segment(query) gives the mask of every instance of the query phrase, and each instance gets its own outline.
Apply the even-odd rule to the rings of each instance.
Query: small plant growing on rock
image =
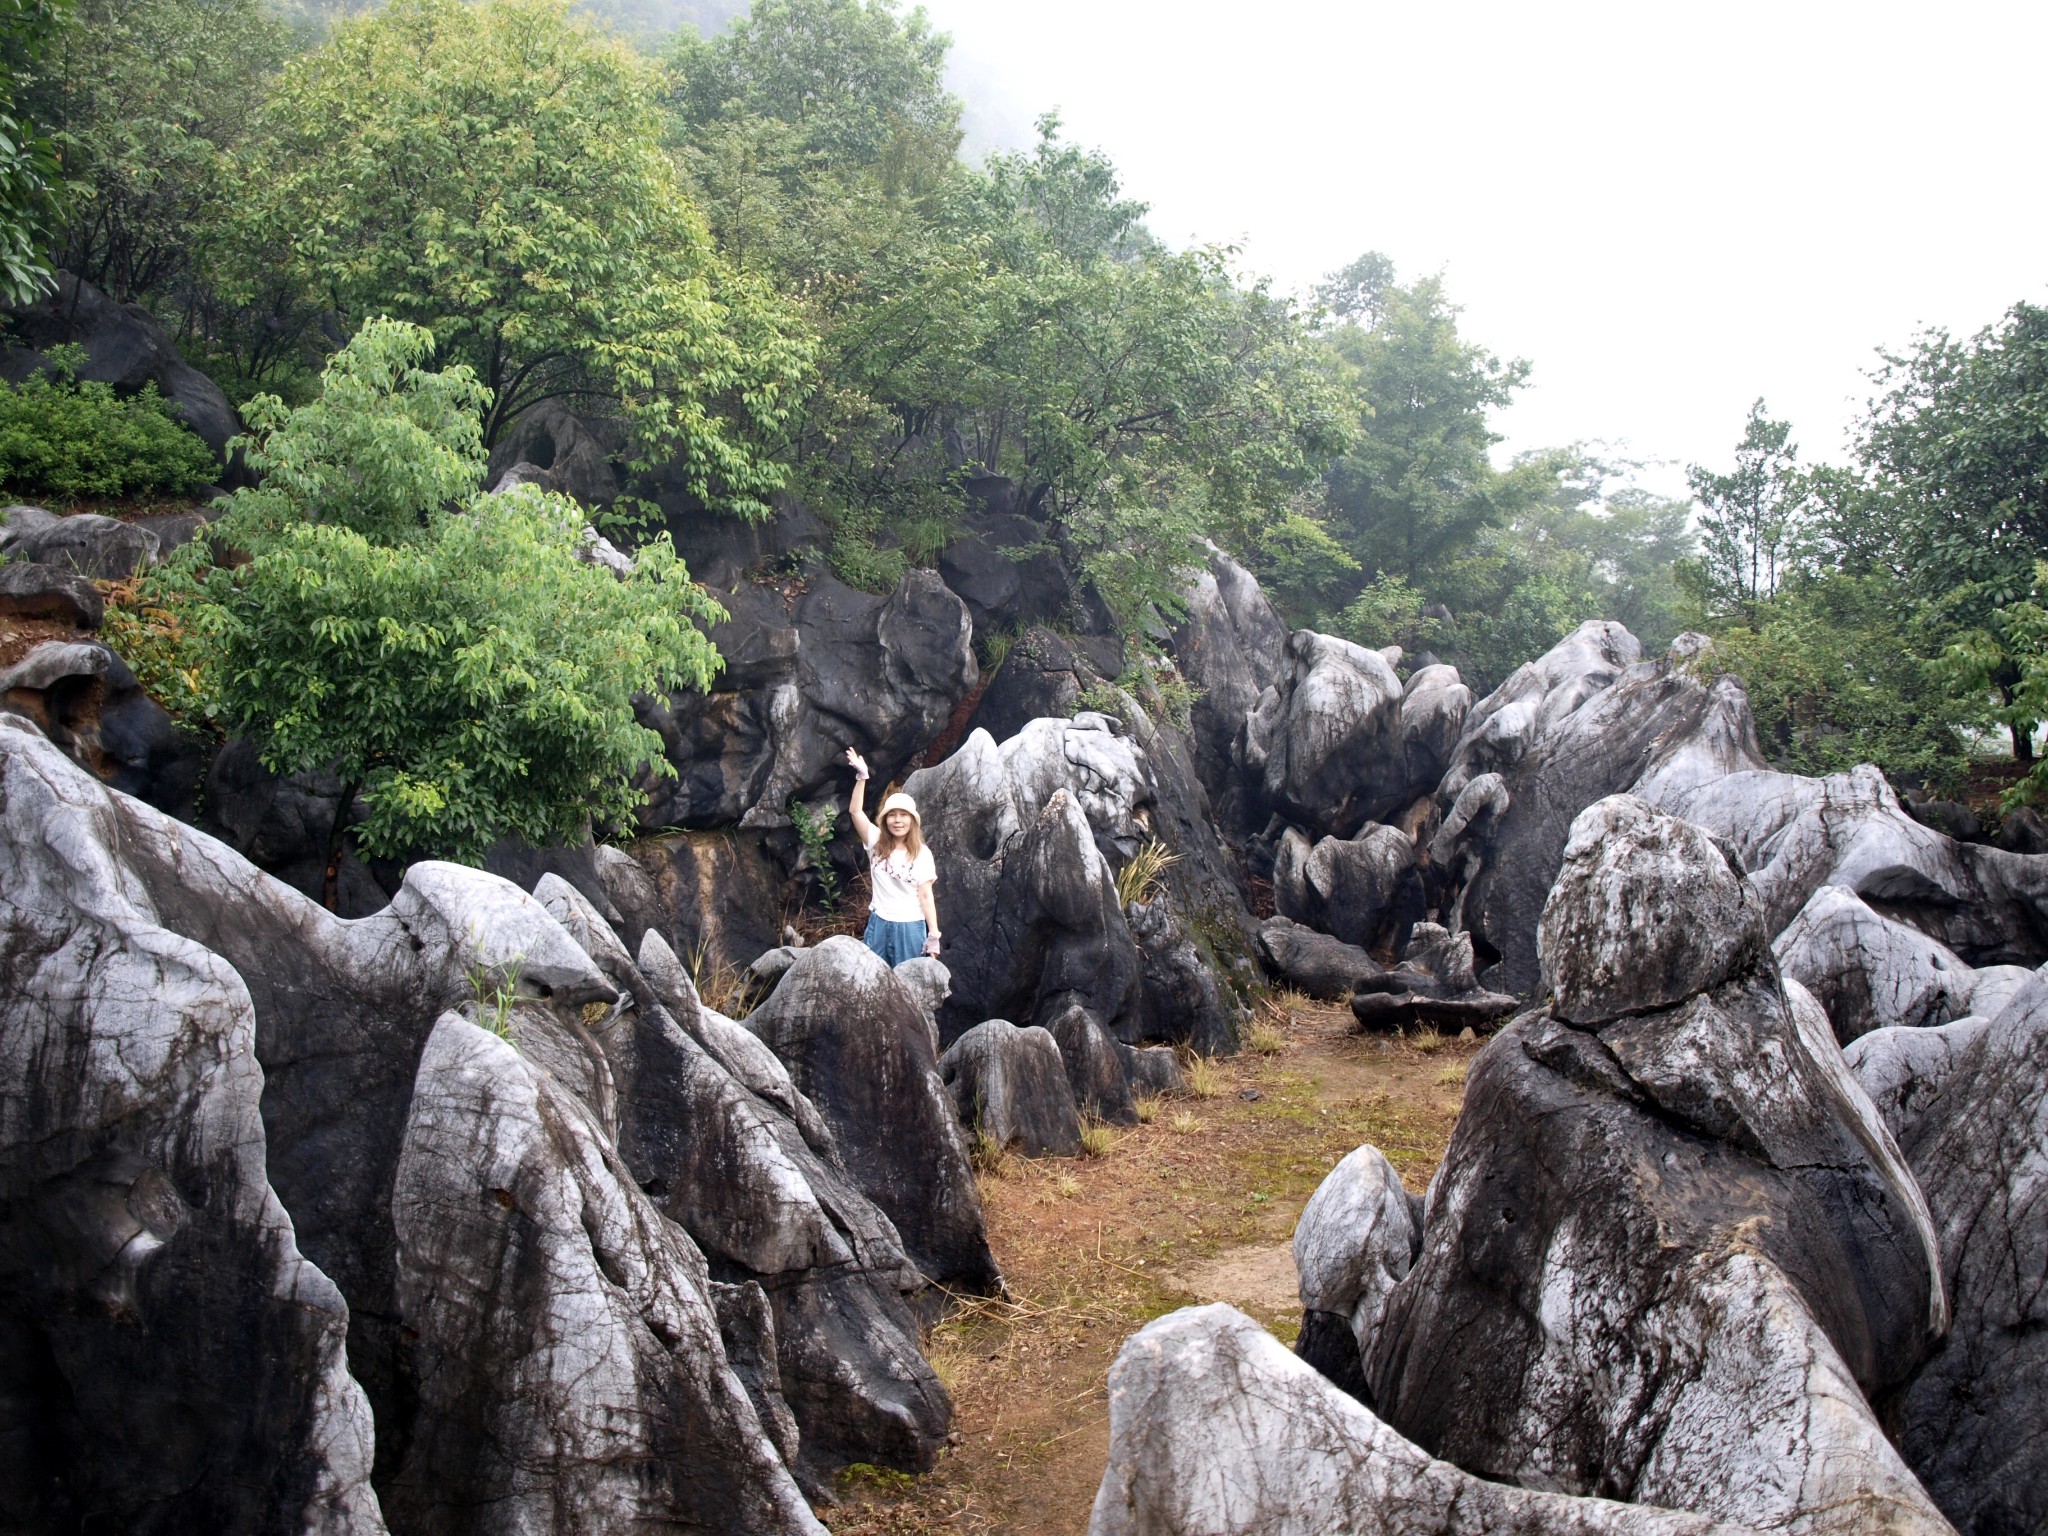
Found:
[[[1012,1155],[1007,1146],[978,1124],[970,1135],[968,1148],[970,1163],[977,1173],[989,1178],[999,1180],[1008,1176],[1012,1167]]]
[[[1152,839],[1141,845],[1116,877],[1116,888],[1120,905],[1126,907],[1151,901],[1162,890],[1165,871],[1180,857],[1170,852],[1160,840]]]
[[[793,797],[788,803],[787,810],[803,851],[804,860],[812,870],[817,881],[822,903],[828,915],[837,913],[840,895],[838,876],[830,857],[830,840],[836,821],[836,811],[830,806],[815,810]]]
[[[472,969],[468,975],[478,1025],[517,1047],[510,1028],[513,1010],[517,1000],[517,988],[524,956],[516,956],[501,974],[494,974],[491,968],[480,966]]]

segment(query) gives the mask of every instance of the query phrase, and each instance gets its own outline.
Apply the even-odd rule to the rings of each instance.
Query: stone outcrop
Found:
[[[816,1488],[848,1460],[927,1468],[949,1427],[947,1396],[919,1355],[911,1298],[924,1286],[890,1220],[858,1188],[827,1120],[760,1039],[702,1006],[658,933],[634,957],[576,887],[550,874],[535,898],[475,869],[416,863],[385,910],[348,922],[256,871],[221,844],[103,787],[22,721],[0,718],[7,984],[0,1042],[18,1061],[5,1104],[0,1284],[9,1287],[4,1495],[38,1528],[77,1508],[127,1509],[135,1526],[380,1531],[379,1505],[401,1531],[479,1531],[524,1522],[570,1533],[636,1523],[680,1530],[815,1531],[796,1479]],[[930,1052],[923,1021],[908,1002],[910,1046]]]
[[[1365,1144],[1344,1157],[1311,1197],[1297,1222],[1292,1244],[1304,1317],[1295,1352],[1336,1384],[1371,1407],[1371,1388],[1364,1378],[1361,1351],[1372,1347],[1388,1297],[1413,1266],[1423,1236],[1421,1204],[1406,1192],[1398,1175],[1379,1149]]]
[[[1311,845],[1306,837],[1290,827],[1276,852],[1273,880],[1276,913],[1368,951],[1394,955],[1406,947],[1412,926],[1426,915],[1426,897],[1413,839],[1397,828],[1372,821],[1347,840],[1327,836]]]
[[[1081,1126],[1059,1046],[1049,1031],[1038,1027],[1020,1029],[1006,1020],[991,1019],[963,1033],[939,1060],[939,1073],[952,1095],[959,1118],[1000,1148],[1013,1148],[1028,1157],[1077,1155],[1081,1149]]]
[[[1110,1459],[1092,1511],[1089,1536],[1239,1536],[1336,1531],[1371,1536],[1736,1536],[1741,1528],[1688,1514],[1512,1486],[1481,1479],[1431,1456],[1293,1355],[1248,1317],[1223,1304],[1178,1311],[1147,1326],[1126,1343],[1110,1373]]]
[[[1877,1112],[1856,1086],[1817,1020],[1801,1025],[1768,957],[1760,900],[1705,833],[1624,797],[1599,802],[1577,818],[1541,922],[1549,1007],[1516,1020],[1472,1062],[1463,1113],[1429,1203],[1418,1258],[1388,1298],[1364,1365],[1372,1399],[1389,1424],[1430,1451],[1489,1478],[1680,1508],[1767,1529],[1945,1531],[1946,1524],[1867,1406],[1902,1387],[1948,1326],[1948,1299],[1926,1206]]]
[[[954,1102],[939,1075],[936,1053],[919,1003],[883,960],[858,940],[841,936],[798,951],[769,998],[744,1023],[786,1065],[795,1088],[817,1104],[859,1189],[893,1220],[912,1262],[932,1283],[978,1293],[1000,1289],[1001,1280],[984,1231],[981,1206]]]
[[[1848,1054],[1858,1076],[1885,1112],[1933,1213],[1955,1317],[1946,1347],[1920,1368],[1892,1406],[1899,1448],[1956,1527],[1967,1534],[2033,1530],[2048,1522],[2048,1450],[2039,1431],[2048,1394],[2048,981],[2036,978],[1993,1019],[1975,1019],[1933,1028],[1894,1027],[1858,1037]]]

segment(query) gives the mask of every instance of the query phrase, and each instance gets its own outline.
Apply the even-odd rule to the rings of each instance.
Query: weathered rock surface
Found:
[[[1924,1364],[1893,1406],[1899,1448],[1958,1530],[1977,1536],[2041,1529],[2048,1520],[2048,1441],[2042,1436],[2043,1406],[2048,1402],[2048,983],[2037,979],[1991,1021],[1877,1031],[1857,1039],[1851,1063],[1886,1112],[1933,1211],[1955,1317],[1945,1348]]]
[[[1785,975],[1804,984],[1828,1014],[1836,1039],[1845,1044],[1874,1029],[1946,1024],[1974,1010],[1968,1005],[1977,974],[1950,950],[1909,925],[1879,915],[1851,890],[1834,884],[1818,888],[1774,942],[1774,954]]]
[[[1349,998],[1360,979],[1378,976],[1386,969],[1365,950],[1278,915],[1262,924],[1259,931],[1260,948],[1268,963],[1284,982],[1314,997],[1329,999]]]
[[[800,951],[770,997],[744,1022],[787,1067],[795,1087],[818,1106],[857,1185],[894,1222],[912,1262],[933,1282],[955,1289],[979,1292],[999,1288],[1001,1278],[987,1244],[980,1201],[952,1097],[940,1079],[935,1052],[918,1003],[881,958],[857,940],[839,935]]]
[[[1273,880],[1276,913],[1361,948],[1393,955],[1405,948],[1411,928],[1425,913],[1425,895],[1412,838],[1397,828],[1370,822],[1349,839],[1326,837],[1311,845],[1301,833],[1289,828],[1276,856]]]
[[[565,399],[541,401],[518,415],[492,449],[484,483],[498,489],[516,471],[515,483],[534,483],[568,496],[590,508],[610,505],[623,489],[610,461],[626,435],[606,423],[581,416]]]
[[[978,681],[968,609],[932,573],[912,569],[887,598],[861,593],[819,572],[787,607],[776,590],[749,584],[721,597],[732,617],[709,631],[728,667],[709,695],[687,692],[641,704],[641,721],[660,735],[678,779],[648,779],[643,827],[786,827],[788,802],[841,798],[846,781],[843,753],[851,745],[866,754],[880,782],[891,780],[934,738]]]
[[[1013,1148],[1028,1157],[1078,1155],[1081,1149],[1080,1123],[1059,1046],[1050,1033],[1039,1027],[1021,1029],[1003,1019],[984,1021],[960,1036],[938,1061],[939,1073],[951,1093],[961,1121],[981,1132],[998,1147]]]
[[[1110,1373],[1111,1440],[1108,1465],[1094,1505],[1089,1536],[1298,1536],[1339,1531],[1362,1536],[1620,1536],[1734,1536],[1739,1528],[1682,1513],[1508,1486],[1472,1476],[1413,1445],[1232,1307],[1217,1304],[1177,1312],[1150,1324],[1126,1343]]]
[[[85,630],[98,630],[104,615],[104,601],[90,580],[74,572],[17,558],[0,565],[0,615],[51,620]]]
[[[36,507],[16,506],[8,508],[0,528],[0,551],[12,562],[26,562],[50,567],[92,579],[125,579],[156,563],[160,553],[159,539],[145,528],[100,514],[86,513],[59,516]]]
[[[1172,633],[1172,653],[1179,671],[1198,692],[1190,713],[1193,766],[1213,805],[1216,824],[1229,835],[1243,838],[1266,821],[1262,782],[1254,786],[1241,771],[1247,723],[1263,692],[1283,675],[1289,630],[1250,573],[1212,544],[1206,570],[1197,573],[1186,597],[1186,614]]]
[[[1947,1530],[1945,1522],[1884,1436],[1867,1401],[1902,1387],[1948,1325],[1948,1304],[1925,1207],[1877,1116],[1814,1021],[1802,1028],[1763,949],[1758,904],[1706,835],[1624,798],[1596,804],[1577,819],[1541,923],[1554,1007],[1518,1019],[1473,1060],[1461,1119],[1431,1198],[1418,1260],[1389,1298],[1365,1377],[1386,1421],[1424,1447],[1490,1478],[1678,1507],[1759,1527],[1810,1531]],[[1717,931],[1678,937],[1644,918],[1699,894],[1694,923]]]
[[[1388,1296],[1409,1271],[1421,1246],[1422,1224],[1419,1204],[1407,1194],[1398,1175],[1378,1148],[1364,1144],[1340,1161],[1304,1206],[1292,1239],[1304,1320],[1295,1352],[1336,1384],[1371,1407],[1370,1389],[1364,1378],[1362,1360],[1371,1353]]]
[[[0,668],[0,710],[27,717],[76,762],[109,785],[172,814],[190,814],[204,765],[203,751],[144,690],[129,667],[98,639],[42,641],[11,666]]]
[[[1256,775],[1267,802],[1288,820],[1322,834],[1349,837],[1365,823],[1398,810],[1434,783],[1440,771],[1412,780],[1401,725],[1403,686],[1384,656],[1342,640],[1303,629],[1286,641],[1286,668],[1261,696],[1247,723],[1242,759],[1246,770]]]
[[[402,1465],[384,1492],[393,1518],[404,1531],[455,1532],[518,1529],[600,1533],[640,1525],[699,1531],[816,1532],[820,1530],[725,1355],[704,1256],[642,1196],[588,1111],[505,1042],[450,1013],[435,1026],[422,1057],[391,1198],[397,1245],[397,1300],[411,1333],[418,1408]]]
[[[111,796],[23,722],[0,717],[0,1056],[0,1374],[0,1518],[17,1530],[75,1529],[92,1521],[134,1530],[382,1532],[371,1484],[371,1412],[343,1357],[349,1311],[331,1278],[306,1256],[266,1174],[265,1079],[256,1059],[257,1011],[243,982],[221,957],[176,931],[115,851],[131,830],[169,839],[163,819]]]
[[[177,1031],[185,1015],[162,1007],[164,964],[227,989],[208,1042],[125,1046],[117,1070],[181,1086],[161,1105],[128,1097],[105,1125],[75,1101],[59,1106],[76,1136],[39,1133],[40,1154],[70,1164],[27,1178],[8,1214],[3,1283],[130,1289],[152,1324],[146,1352],[117,1307],[100,1326],[131,1342],[70,1385],[50,1374],[51,1340],[9,1321],[6,1397],[61,1439],[9,1436],[6,1445],[63,1465],[79,1491],[112,1478],[136,1507],[201,1510],[205,1529],[379,1529],[371,1486],[409,1530],[505,1530],[505,1509],[546,1530],[612,1529],[622,1518],[677,1529],[813,1530],[788,1468],[819,1486],[850,1459],[928,1468],[948,1428],[951,1406],[921,1356],[908,1296],[922,1285],[892,1225],[848,1176],[826,1122],[761,1040],[703,1008],[657,934],[634,961],[593,905],[563,878],[543,877],[540,901],[481,871],[417,863],[384,911],[347,922],[257,872],[220,844],[98,785],[24,723],[0,718],[6,848],[54,897],[6,926],[7,944],[72,935],[108,901],[142,915],[95,950],[113,1000],[150,997],[149,1027]],[[32,1019],[63,1017],[62,971],[41,960],[6,995]],[[55,1390],[78,1404],[115,1394],[93,1426],[68,1429]],[[67,1179],[69,1216],[37,1216],[38,1187]],[[444,1015],[454,1008],[490,1023],[508,1043]],[[71,1497],[38,1472],[24,1497]],[[4,900],[39,888],[10,871]],[[209,1074],[243,1097],[207,1098]]]

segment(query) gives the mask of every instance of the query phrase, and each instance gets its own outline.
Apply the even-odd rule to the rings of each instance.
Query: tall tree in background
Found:
[[[1374,253],[1363,257],[1321,289],[1322,300],[1339,321],[1325,335],[1352,377],[1356,424],[1353,444],[1327,473],[1332,532],[1368,570],[1425,588],[1438,565],[1485,528],[1505,521],[1513,489],[1493,469],[1487,454],[1498,438],[1488,425],[1487,412],[1505,406],[1529,375],[1526,361],[1505,362],[1459,336],[1456,315],[1437,276],[1399,285],[1390,261]]]
[[[181,285],[196,252],[217,235],[225,209],[242,194],[230,156],[289,49],[289,32],[265,0],[74,0],[73,17],[47,50],[26,97],[32,114],[56,133],[68,193],[58,263],[121,301],[141,301],[163,313],[188,299]]]
[[[2022,303],[1965,343],[1932,330],[1904,355],[1887,356],[1877,380],[1886,389],[1867,414],[1857,443],[1867,491],[1856,510],[1885,527],[1898,574],[1921,603],[1931,605],[1951,632],[1957,685],[1967,693],[1994,692],[2017,759],[2030,761],[2039,705],[2032,693],[2021,697],[2022,674],[2033,652],[2031,610],[2038,562],[2048,557],[2048,308]]]
[[[1696,464],[1687,469],[1688,480],[1701,508],[1699,518],[1706,590],[1709,601],[1754,617],[1760,603],[1776,592],[1801,551],[1812,501],[1809,485],[1799,468],[1789,422],[1771,419],[1761,397],[1751,407],[1732,471],[1721,475]]]
[[[765,287],[721,261],[663,146],[652,70],[619,43],[570,18],[565,0],[398,0],[376,16],[339,25],[328,43],[289,64],[249,146],[244,252],[252,288],[280,269],[299,283],[308,307],[336,312],[349,327],[381,312],[431,329],[440,366],[466,363],[491,393],[483,428],[487,447],[527,407],[557,397],[625,417],[643,463],[659,459],[705,504],[758,516],[785,473],[773,454],[802,386],[809,345]]]
[[[58,34],[68,10],[67,0],[0,0],[0,302],[25,306],[49,290],[52,275],[46,247],[58,228],[61,214],[59,162],[47,123],[37,122],[26,99],[33,88],[35,70]]]

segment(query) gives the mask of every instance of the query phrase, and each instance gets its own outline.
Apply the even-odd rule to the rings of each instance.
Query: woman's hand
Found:
[[[939,934],[933,933],[928,936],[925,942],[923,950],[924,955],[935,958],[939,956],[941,948],[941,942]]]
[[[869,768],[863,756],[849,746],[845,753],[845,760],[855,771],[857,779],[866,779],[870,777]]]

